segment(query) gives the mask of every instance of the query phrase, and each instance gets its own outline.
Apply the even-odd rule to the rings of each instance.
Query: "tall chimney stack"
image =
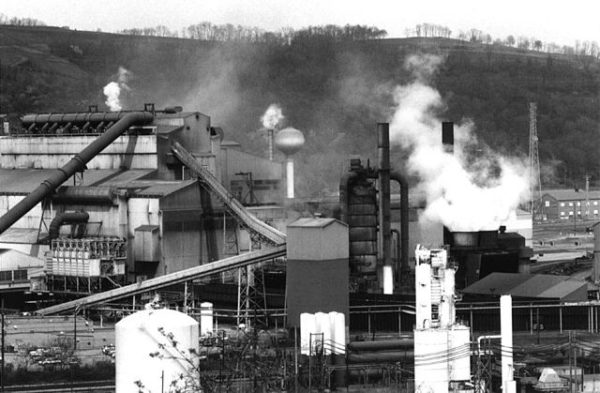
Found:
[[[454,154],[454,122],[447,121],[442,123],[442,142],[444,151],[450,154]],[[444,244],[451,244],[452,238],[450,230],[445,226],[443,228],[443,240]]]
[[[383,294],[393,294],[394,284],[393,276],[394,277],[392,260],[391,255],[391,223],[390,192],[390,155],[389,132],[389,123],[377,123],[379,165],[378,172],[380,199],[380,230],[382,242],[383,280]]]

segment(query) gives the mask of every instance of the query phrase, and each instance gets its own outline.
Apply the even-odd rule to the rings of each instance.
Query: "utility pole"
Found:
[[[5,322],[4,299],[3,295],[0,302],[1,310],[1,334],[1,367],[0,372],[1,370],[0,379],[0,392],[4,393],[5,375]]]
[[[589,193],[589,186],[590,176],[586,174],[585,179],[586,180],[585,185],[585,215],[586,219],[589,219],[590,212]]]
[[[530,211],[534,219],[536,214],[542,213],[538,211],[538,204],[541,200],[541,185],[540,172],[539,155],[537,129],[537,105],[534,101],[529,104],[529,150],[530,188]]]

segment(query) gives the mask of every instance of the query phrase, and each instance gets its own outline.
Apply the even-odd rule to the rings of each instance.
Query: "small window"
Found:
[[[598,215],[598,211],[596,208],[593,212],[593,214]]]
[[[12,271],[0,271],[0,281],[12,281]]]
[[[561,216],[564,216],[565,214],[564,210],[563,212],[562,210],[560,213]]]
[[[573,215],[573,211],[569,211],[568,213],[570,217],[571,216]]]
[[[569,202],[568,204],[569,206],[573,206],[573,202]]]
[[[581,202],[579,201],[577,201],[577,206],[580,206],[581,204]]]
[[[15,270],[13,273],[14,277],[14,281],[26,281],[27,279],[27,270],[25,269],[18,269],[20,270]]]
[[[598,205],[598,201],[594,201],[593,203],[596,207]]]
[[[550,201],[546,200],[545,203],[545,207],[549,207],[550,205]]]
[[[564,202],[560,202],[560,206],[563,207],[565,206],[565,203]]]

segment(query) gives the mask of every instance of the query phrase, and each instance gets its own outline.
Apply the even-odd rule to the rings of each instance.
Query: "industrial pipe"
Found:
[[[131,125],[139,125],[146,124],[152,121],[154,117],[150,112],[129,112],[127,113],[114,113],[113,116],[123,116],[112,127],[77,154],[61,168],[56,170],[34,190],[0,218],[0,234],[6,230],[69,178],[77,172],[85,169],[87,163],[103,150],[128,129]],[[47,117],[58,116],[69,117],[69,114],[60,115],[28,115],[33,117],[32,121],[36,121],[36,117],[43,116]],[[85,115],[93,116],[96,115],[102,116],[108,114],[96,113],[90,113]],[[57,119],[47,119],[47,121],[60,121]],[[72,119],[64,121],[74,121]]]
[[[401,349],[414,347],[414,338],[405,338],[403,339],[386,340],[376,341],[356,341],[348,343],[348,350],[357,352],[364,351],[385,351]]]
[[[75,224],[87,223],[89,219],[89,213],[82,211],[80,212],[66,212],[57,214],[51,222],[49,226],[49,234],[46,240],[51,240],[56,239],[59,235],[60,226],[64,225],[77,223]]]
[[[407,349],[409,350],[401,351],[377,352],[356,353],[348,354],[347,359],[348,364],[365,363],[375,363],[398,362],[403,360],[414,359],[414,349]]]
[[[113,122],[118,121],[129,114],[134,114],[140,112],[80,112],[76,113],[65,113],[43,114],[32,114],[26,115],[21,118],[22,124],[25,126],[36,124],[56,123],[60,124],[75,123],[106,122]]]
[[[392,171],[390,175],[390,179],[396,181],[400,187],[400,240],[401,254],[399,254],[400,258],[400,267],[401,279],[410,272],[409,261],[409,190],[408,181],[404,175],[397,171]]]
[[[383,294],[392,294],[394,289],[393,270],[393,266],[391,256],[391,218],[390,195],[390,156],[389,133],[389,123],[377,123],[378,147],[378,155],[379,161],[378,174],[380,197],[380,230],[382,241],[383,279]]]
[[[60,203],[83,204],[93,204],[112,205],[117,192],[116,188],[110,187],[82,186],[63,186],[58,188],[56,193],[52,197],[52,201]]]

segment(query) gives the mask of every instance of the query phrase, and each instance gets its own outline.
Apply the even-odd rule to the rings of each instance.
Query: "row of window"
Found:
[[[565,207],[568,203],[568,206],[573,207],[575,202],[569,201],[571,202],[561,202],[559,203],[560,207]],[[598,204],[599,204],[597,200],[593,201],[589,201],[589,205],[598,206]],[[546,200],[545,203],[545,207],[550,207],[550,201]],[[582,202],[580,201],[576,201],[576,205],[579,206],[583,205],[582,204]]]
[[[567,212],[561,211],[560,214],[561,216],[565,216],[568,212],[569,217],[573,215],[573,211],[569,211]],[[599,216],[599,212],[596,208],[594,211],[593,209],[593,214],[597,216],[598,214]],[[582,213],[581,211],[577,211],[577,215],[580,216],[582,215]]]
[[[0,282],[26,281],[27,279],[27,270],[25,269],[17,269],[19,270],[0,271]]]

